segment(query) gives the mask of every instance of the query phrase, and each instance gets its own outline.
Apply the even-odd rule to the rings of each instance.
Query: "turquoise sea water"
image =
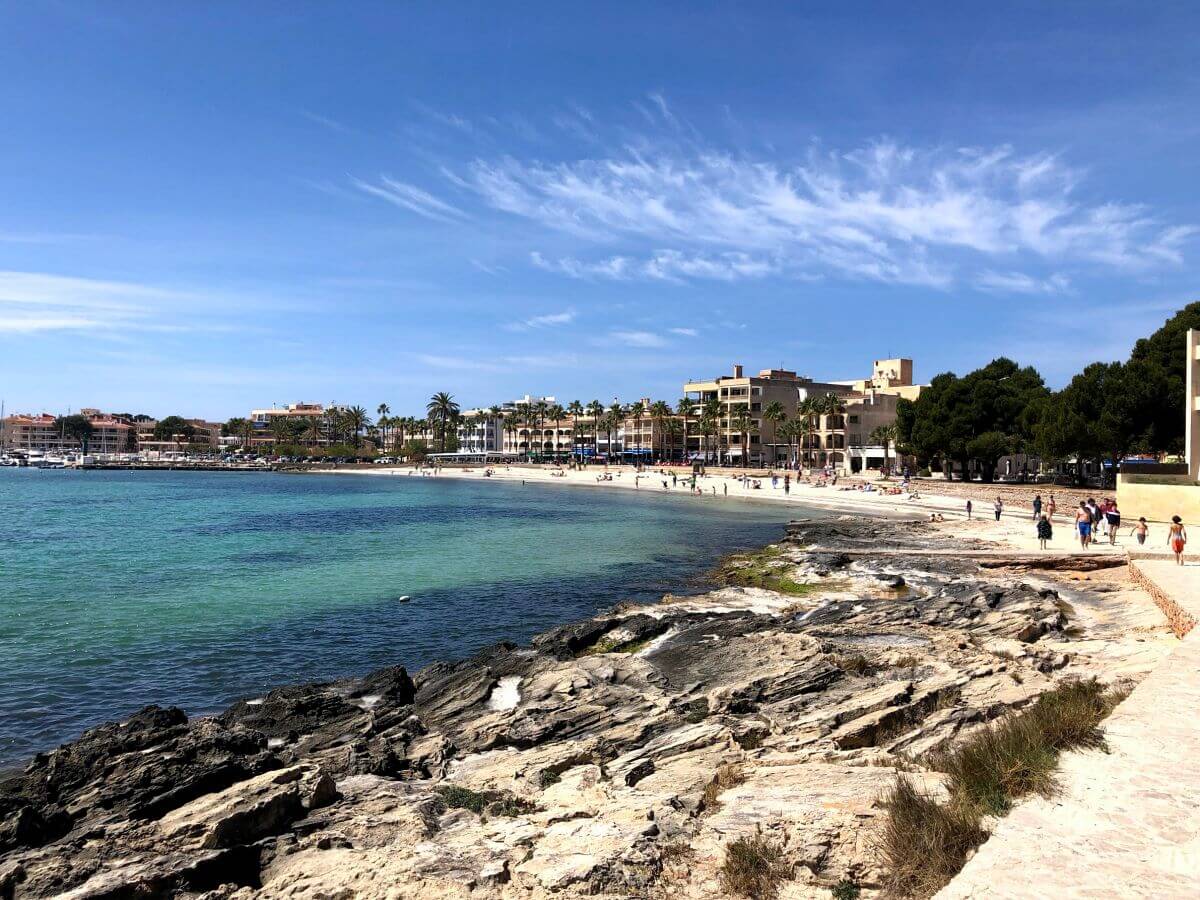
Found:
[[[124,715],[147,703],[178,704],[191,713],[209,712],[282,684],[352,675],[393,663],[416,669],[435,660],[459,658],[498,640],[522,641],[553,625],[581,618],[621,600],[654,601],[666,591],[696,587],[718,553],[775,540],[796,510],[680,495],[398,476],[301,476],[265,473],[82,472],[0,469],[0,769],[75,736],[85,727]]]

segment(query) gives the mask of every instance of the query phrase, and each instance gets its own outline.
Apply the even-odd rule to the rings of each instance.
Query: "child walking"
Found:
[[[1168,545],[1175,556],[1176,563],[1181,566],[1183,565],[1183,554],[1187,539],[1186,532],[1180,516],[1176,515],[1172,517],[1168,535]]]
[[[1048,542],[1052,539],[1053,533],[1053,529],[1047,515],[1043,514],[1038,520],[1037,525],[1037,534],[1039,541],[1040,549],[1046,550]]]

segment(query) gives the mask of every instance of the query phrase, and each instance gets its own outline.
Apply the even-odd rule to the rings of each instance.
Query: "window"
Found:
[[[850,424],[859,424],[859,415],[851,415],[848,417]]]

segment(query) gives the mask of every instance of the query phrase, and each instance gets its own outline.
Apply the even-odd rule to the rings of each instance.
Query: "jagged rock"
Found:
[[[979,573],[978,561],[926,551],[958,544],[913,523],[849,518],[789,524],[788,540],[772,549],[772,564],[819,585],[805,596],[783,595],[757,588],[724,588],[646,608],[620,604],[596,618],[550,630],[524,648],[502,642],[459,662],[434,664],[412,677],[400,666],[341,681],[284,688],[235,704],[217,717],[190,721],[178,710],[149,707],[122,723],[94,729],[0,784],[0,898],[190,896],[216,900],[281,897],[516,898],[655,896],[668,886],[680,897],[720,896],[718,869],[729,841],[760,830],[779,842],[797,880],[781,896],[823,896],[840,872],[865,885],[878,883],[876,802],[903,766],[1012,708],[1028,704],[1070,665],[1106,648],[1072,641],[1073,660],[1055,637],[1066,624],[1054,589],[1019,582],[1006,572]],[[490,702],[504,678],[519,686],[516,703]],[[938,776],[915,774],[935,794]],[[832,590],[822,591],[819,573],[831,573]],[[880,572],[879,547],[893,550]],[[880,583],[908,589],[881,593]]]

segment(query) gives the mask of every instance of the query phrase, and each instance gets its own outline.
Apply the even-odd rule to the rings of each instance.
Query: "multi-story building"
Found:
[[[181,426],[180,430],[168,435],[158,435],[158,425],[160,420],[143,419],[135,423],[137,444],[137,448],[140,452],[153,453],[180,453],[196,447],[217,449],[221,444],[221,424],[195,418],[182,420],[187,428]]]
[[[856,393],[864,394],[870,391],[876,391],[911,400],[917,399],[923,386],[913,383],[913,360],[905,358],[874,360],[873,372],[871,378],[836,382],[836,384],[849,387]]]
[[[502,451],[504,442],[503,418],[488,409],[472,409],[462,412],[457,428],[458,452],[472,454],[498,453]]]
[[[252,410],[248,418],[254,427],[250,440],[251,445],[264,445],[276,443],[272,423],[280,420],[306,423],[317,422],[319,435],[314,433],[315,439],[305,439],[306,444],[327,445],[333,442],[325,426],[327,413],[337,407],[326,407],[322,404],[299,402],[287,406]]]
[[[37,414],[12,414],[3,420],[3,449],[44,451],[61,449],[63,445],[63,436],[56,426],[56,417],[46,413]]]
[[[633,411],[625,417],[622,423],[623,457],[636,461],[683,459],[686,451],[684,437],[686,423],[683,416],[672,413],[665,416],[655,416],[653,410],[655,404],[648,398],[643,398],[633,405]]]
[[[79,439],[63,433],[60,427],[56,426],[57,418],[47,413],[37,414],[15,414],[4,419],[1,428],[3,449],[30,451],[57,451],[82,449],[82,443]],[[127,421],[95,409],[85,408],[78,414],[84,416],[91,422],[92,432],[87,442],[87,452],[97,454],[113,454],[132,451],[133,447],[131,436],[133,426]]]
[[[780,465],[788,461],[789,450],[786,444],[774,438],[775,423],[764,421],[763,412],[778,402],[788,418],[795,418],[802,399],[830,394],[849,397],[854,391],[843,384],[816,381],[786,369],[767,369],[754,376],[744,375],[742,366],[734,364],[732,374],[705,381],[689,381],[683,385],[684,396],[697,404],[699,414],[708,402],[717,401],[721,409],[716,431],[710,442],[702,434],[689,434],[687,442],[688,455],[738,465]],[[739,420],[743,410],[749,419],[744,426]],[[745,447],[742,442],[749,437]]]
[[[817,468],[829,467],[848,473],[884,466],[885,458],[894,459],[894,447],[885,447],[872,437],[878,427],[895,423],[898,400],[917,398],[923,386],[913,383],[911,359],[876,360],[871,377],[857,380],[820,382],[783,369],[762,370],[758,376],[743,376],[742,367],[735,365],[732,374],[704,382],[691,381],[684,385],[685,396],[695,401],[699,415],[707,402],[719,401],[721,412],[715,434],[703,436],[694,428],[688,433],[688,456],[735,464],[794,465]],[[799,438],[782,441],[778,434],[781,423],[770,421],[762,414],[777,402],[786,418],[802,422]],[[824,408],[810,401],[830,397],[834,399]],[[745,453],[740,444],[746,435],[750,438]],[[740,411],[746,410],[747,422],[740,422]]]

